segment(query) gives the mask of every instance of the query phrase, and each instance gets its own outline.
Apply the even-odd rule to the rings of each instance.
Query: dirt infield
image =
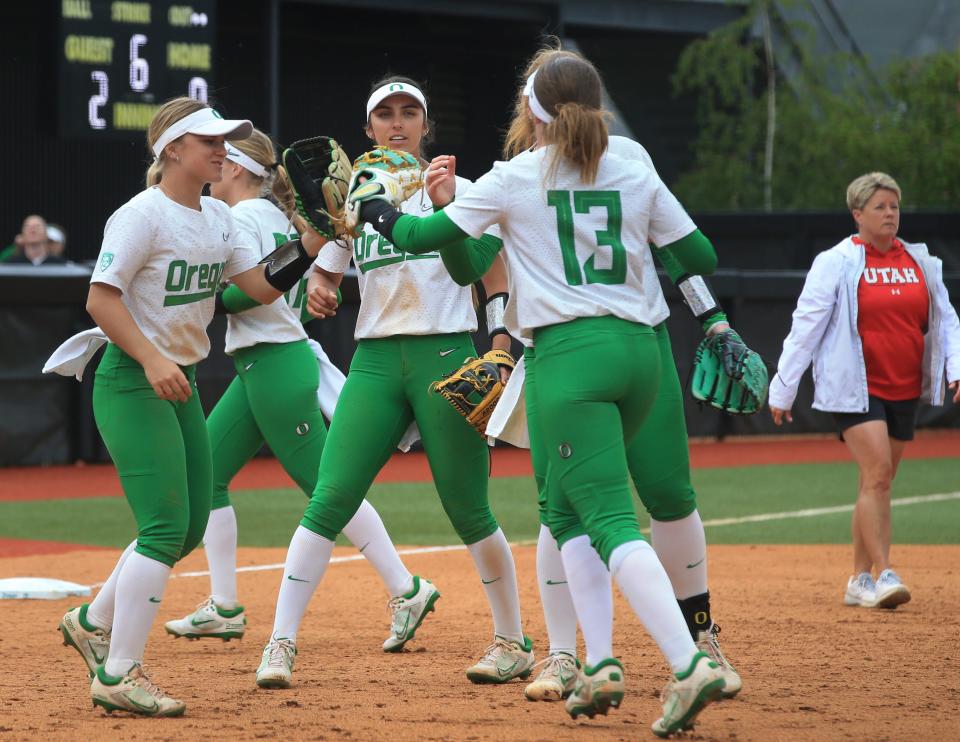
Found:
[[[4,601],[0,656],[7,671],[0,675],[0,740],[117,738],[170,740],[210,738],[308,740],[587,740],[653,739],[647,726],[658,714],[657,696],[667,673],[661,658],[620,597],[615,645],[627,667],[628,693],[622,709],[595,721],[572,722],[558,705],[525,702],[520,681],[497,687],[472,686],[462,670],[479,656],[491,633],[483,592],[466,551],[406,557],[409,568],[436,581],[444,595],[407,653],[386,656],[379,649],[387,631],[386,596],[373,570],[362,561],[331,565],[301,628],[295,686],[287,691],[259,691],[252,682],[262,647],[269,634],[280,571],[241,573],[240,588],[251,625],[243,642],[173,640],[163,635],[162,621],[183,615],[208,593],[206,577],[171,580],[147,649],[147,662],[160,685],[188,703],[187,717],[175,721],[111,716],[91,707],[83,664],[74,651],[61,646],[55,624],[73,601]],[[960,685],[953,634],[960,609],[960,546],[894,546],[895,564],[914,591],[915,601],[892,613],[845,608],[840,601],[849,563],[849,546],[713,546],[710,550],[711,587],[724,648],[745,678],[741,697],[706,710],[691,740],[839,740],[957,739]],[[87,583],[103,579],[113,565],[117,551],[83,551],[64,556],[17,557],[0,560],[0,576],[46,574]],[[515,548],[526,629],[541,657],[547,647],[535,582],[535,549]],[[282,562],[283,549],[241,549],[240,565]],[[203,554],[195,552],[175,572],[206,569]]]

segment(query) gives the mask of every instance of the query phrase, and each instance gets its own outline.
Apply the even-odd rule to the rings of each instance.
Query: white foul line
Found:
[[[709,520],[703,521],[704,527],[713,527],[772,521],[795,518],[806,518],[832,514],[852,512],[855,507],[851,505],[846,505],[806,509]],[[960,499],[960,491],[893,499],[890,504],[894,507],[929,503]],[[446,545],[439,546],[411,548],[398,550],[398,555],[405,556],[466,550],[464,545]],[[237,573],[280,570],[286,566],[282,563],[246,566],[237,568]],[[330,559],[331,564],[359,561],[363,559],[363,554],[358,554],[346,556],[335,556]],[[200,577],[208,576],[210,571],[194,571],[172,574],[170,578]],[[514,545],[533,545],[533,541],[514,542]],[[101,587],[103,583],[93,583],[90,588]],[[650,529],[642,529],[647,534]]]

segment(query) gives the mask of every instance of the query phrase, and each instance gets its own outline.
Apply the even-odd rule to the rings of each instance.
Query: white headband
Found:
[[[188,133],[199,135],[214,136],[228,136],[233,139],[244,139],[250,136],[253,130],[252,123],[248,120],[227,120],[211,108],[206,107],[191,114],[175,122],[162,133],[152,147],[155,157],[159,158],[167,144]]]
[[[254,175],[262,178],[268,176],[268,170],[262,165],[234,146],[231,142],[227,141],[226,143],[227,152],[226,159],[240,165]]]
[[[536,96],[534,89],[534,82],[537,72],[535,70],[528,78],[523,91],[523,95],[528,97],[528,102],[532,112],[539,119],[547,124],[552,123],[554,119],[540,103]]]
[[[425,96],[416,86],[405,83],[393,82],[384,85],[374,91],[370,96],[366,105],[366,115],[368,123],[372,112],[383,100],[392,95],[399,94],[403,94],[411,97],[417,101],[424,110],[425,117],[427,113],[427,106]]]

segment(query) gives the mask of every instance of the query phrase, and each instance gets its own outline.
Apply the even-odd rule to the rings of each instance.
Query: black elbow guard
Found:
[[[685,274],[676,281],[676,285],[694,316],[702,323],[704,320],[722,310],[705,279],[701,276]]]
[[[314,260],[305,251],[300,240],[299,239],[286,242],[259,262],[266,266],[265,277],[268,283],[280,292],[285,292],[292,288],[303,276]]]

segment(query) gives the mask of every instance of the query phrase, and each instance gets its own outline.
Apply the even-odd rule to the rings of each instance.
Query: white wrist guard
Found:
[[[684,275],[677,281],[676,285],[694,316],[701,322],[710,316],[722,310],[703,277],[698,275]]]
[[[509,334],[505,326],[504,319],[505,309],[509,296],[507,293],[498,293],[491,296],[486,300],[485,307],[487,327],[489,336],[492,337],[498,334]]]

